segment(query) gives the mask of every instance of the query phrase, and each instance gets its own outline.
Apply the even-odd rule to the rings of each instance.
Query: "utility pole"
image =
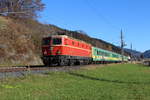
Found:
[[[132,51],[131,53],[131,60],[130,58],[131,62],[132,63],[133,58]],[[131,49],[130,47],[131,51],[133,47],[131,42]]]
[[[133,47],[132,43],[131,42],[131,51]]]
[[[121,52],[122,60],[122,64],[124,61],[124,46],[126,46],[124,40],[122,29],[121,30]]]

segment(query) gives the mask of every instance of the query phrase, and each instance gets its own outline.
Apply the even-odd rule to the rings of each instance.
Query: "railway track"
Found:
[[[81,66],[66,66],[60,67],[62,66],[58,67],[52,67],[40,66],[42,67],[38,66],[39,67],[33,66],[35,67],[31,66],[32,67],[28,66],[30,67],[12,67],[0,68],[0,73],[5,72],[12,72],[25,71],[32,71],[36,70],[34,71],[39,70],[66,70],[69,69],[67,70],[72,69],[80,68]],[[83,67],[84,66],[82,66],[82,67]]]
[[[22,71],[26,71],[28,69],[25,67],[19,67],[21,68],[17,67],[9,67],[5,68],[0,68],[0,73],[9,72],[13,72]]]

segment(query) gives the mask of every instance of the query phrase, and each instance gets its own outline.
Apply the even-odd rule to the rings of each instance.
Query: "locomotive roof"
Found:
[[[92,44],[86,42],[82,40],[77,39],[66,35],[53,35],[49,37],[59,37],[70,38],[74,40],[76,40],[90,45]]]

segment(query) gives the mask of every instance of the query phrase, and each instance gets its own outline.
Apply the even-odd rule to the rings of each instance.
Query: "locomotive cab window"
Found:
[[[42,42],[43,45],[49,45],[50,43],[50,39],[43,39]]]
[[[53,38],[53,43],[52,41],[53,45],[58,45],[62,44],[62,42],[61,38]]]

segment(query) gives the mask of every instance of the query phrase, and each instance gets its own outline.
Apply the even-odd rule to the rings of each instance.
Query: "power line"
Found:
[[[120,30],[120,28],[111,23],[108,19],[109,18],[107,18],[98,10],[96,10],[98,9],[94,7],[96,6],[94,6],[87,0],[83,0],[95,14],[107,24],[111,27],[116,30]]]
[[[120,30],[120,28],[110,22],[110,20],[108,20],[108,18],[103,15],[98,9],[89,2],[89,0],[83,0],[95,14],[107,24],[112,28],[116,30]],[[122,30],[121,28],[121,49],[122,47],[121,51],[122,57],[122,62],[124,60],[123,55],[124,57],[124,46],[126,46],[126,44],[125,44]],[[118,42],[120,45],[119,41]]]

